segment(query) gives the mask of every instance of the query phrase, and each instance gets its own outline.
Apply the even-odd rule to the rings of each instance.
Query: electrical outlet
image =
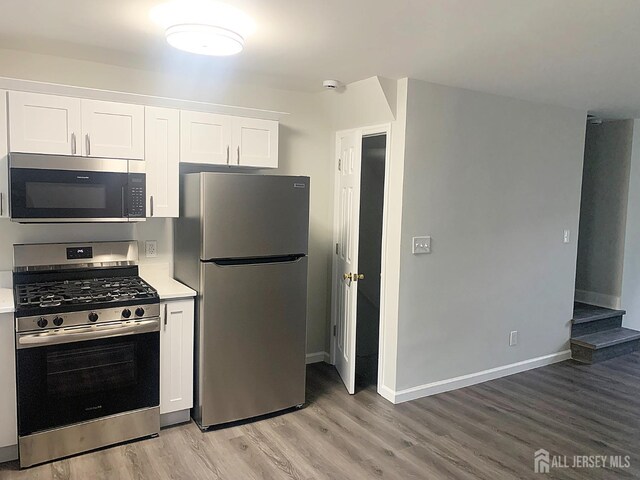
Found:
[[[517,339],[518,333],[517,331],[512,331],[510,332],[509,341],[509,346],[515,346],[517,345],[518,337]]]
[[[145,256],[149,258],[153,257],[157,257],[157,241],[155,240],[146,240],[145,243]]]

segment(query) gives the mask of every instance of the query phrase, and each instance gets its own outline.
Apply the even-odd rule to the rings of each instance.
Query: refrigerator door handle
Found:
[[[294,254],[290,255],[265,257],[251,258],[236,258],[214,259],[204,262],[207,263],[212,263],[218,266],[247,266],[254,265],[271,264],[294,263],[299,261],[306,255],[302,254]]]

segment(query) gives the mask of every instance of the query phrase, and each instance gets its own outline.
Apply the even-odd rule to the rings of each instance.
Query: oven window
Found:
[[[25,186],[26,192],[26,204],[27,208],[38,208],[61,209],[79,208],[86,209],[102,209],[106,208],[106,203],[107,195],[105,186],[98,184],[80,184],[58,183],[36,182],[26,182]]]
[[[17,350],[18,418],[18,429],[21,436],[41,431],[120,413],[159,405],[159,331],[125,336],[27,348]]]
[[[136,384],[137,376],[135,344],[130,342],[112,346],[108,345],[73,349],[61,352],[55,351],[49,352],[46,359],[47,369],[47,391],[48,397],[64,398],[77,396],[89,391],[93,393],[110,392],[116,390],[130,388]]]

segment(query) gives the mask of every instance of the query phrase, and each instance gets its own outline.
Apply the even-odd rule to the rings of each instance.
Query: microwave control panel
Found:
[[[128,201],[127,216],[130,218],[144,218],[146,214],[145,209],[146,200],[145,179],[145,174],[137,174],[129,174],[128,193]]]

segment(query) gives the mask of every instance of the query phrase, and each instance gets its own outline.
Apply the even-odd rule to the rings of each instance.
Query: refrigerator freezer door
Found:
[[[202,263],[203,289],[198,332],[202,367],[199,380],[200,426],[209,426],[257,416],[301,404],[305,402],[305,355],[307,256],[293,261],[286,262],[221,266],[211,262]]]
[[[202,260],[226,258],[245,258],[294,254],[307,254],[309,219],[309,177],[204,173],[202,177],[202,217],[203,240],[201,256]]]

